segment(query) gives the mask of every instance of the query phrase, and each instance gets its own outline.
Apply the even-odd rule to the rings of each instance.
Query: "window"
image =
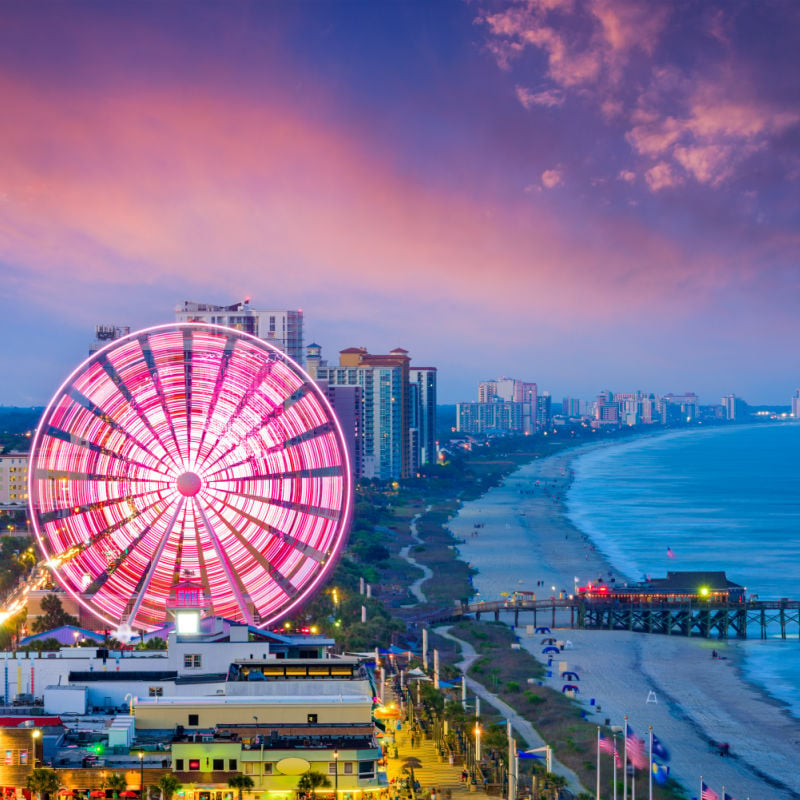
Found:
[[[191,726],[195,726],[195,727],[199,725],[199,714],[188,714],[188,725]]]
[[[200,759],[189,759],[189,771],[199,771],[200,767]]]
[[[180,758],[182,759],[176,759],[175,762],[175,770],[178,771],[183,771],[184,769],[184,759]]]
[[[249,776],[254,775],[258,775],[258,762],[243,762],[242,769],[243,774]]]
[[[219,758],[215,758],[212,762],[212,767],[213,771],[220,771],[224,770],[224,759]]]
[[[344,762],[343,767],[343,773],[346,775],[352,775],[353,773],[353,763],[351,762]]]
[[[184,668],[190,668],[194,669],[201,668],[202,664],[202,658],[200,654],[184,654]]]
[[[20,750],[19,755],[20,765],[27,765],[28,761],[28,750]]]
[[[263,765],[263,774],[266,775],[272,775],[273,773],[273,764],[266,761]]]
[[[358,773],[360,778],[374,777],[375,771],[375,761],[363,761],[359,763],[359,768]]]
[[[148,693],[149,697],[163,697],[163,687],[148,687]]]
[[[235,759],[229,759],[228,766],[229,771],[236,771],[237,769],[237,760]]]
[[[316,714],[308,714],[307,717],[307,723],[310,725],[319,723],[318,722],[318,715]]]

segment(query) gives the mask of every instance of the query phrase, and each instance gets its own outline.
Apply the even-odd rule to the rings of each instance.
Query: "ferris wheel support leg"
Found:
[[[195,502],[195,507],[201,517],[210,537],[220,563],[228,580],[243,616],[248,625],[254,625],[253,615],[248,607],[240,590],[240,586],[231,568],[224,550],[219,540],[216,532],[206,514],[205,510],[200,503]]]
[[[148,589],[150,583],[173,529],[185,503],[185,499],[181,498],[175,511],[170,519],[156,552],[152,558],[151,564],[142,585],[137,594],[136,600],[131,611],[122,624],[126,623],[133,628],[133,623]]]

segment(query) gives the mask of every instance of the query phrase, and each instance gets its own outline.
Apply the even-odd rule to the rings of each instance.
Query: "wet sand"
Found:
[[[800,775],[794,767],[800,748],[800,724],[772,699],[742,679],[739,668],[741,653],[737,642],[612,631],[584,631],[565,629],[555,635],[572,643],[555,661],[548,684],[559,691],[563,685],[557,669],[561,661],[580,674],[579,700],[591,722],[622,726],[625,714],[637,734],[646,740],[649,725],[671,752],[671,774],[687,788],[690,797],[698,794],[700,777],[722,796],[722,787],[735,798],[800,798]],[[508,477],[504,484],[465,506],[449,525],[455,536],[464,540],[458,547],[462,557],[479,571],[473,583],[482,600],[500,599],[501,593],[524,589],[545,598],[559,592],[573,593],[575,585],[602,577],[606,580],[627,581],[565,516],[563,499],[570,480],[570,463],[582,450],[575,449],[536,461]],[[522,618],[518,632],[522,645],[545,663],[540,636],[529,636]],[[729,743],[731,756],[722,758],[711,744],[720,741]],[[647,774],[638,779],[637,796],[646,797]],[[611,774],[611,759],[605,755],[602,770]],[[711,658],[715,649],[721,658]]]

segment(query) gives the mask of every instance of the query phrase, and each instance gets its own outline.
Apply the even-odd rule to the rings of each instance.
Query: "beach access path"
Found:
[[[467,676],[466,681],[467,688],[473,693],[492,706],[511,723],[513,729],[519,733],[526,741],[529,749],[541,748],[547,744],[527,719],[521,716],[510,706],[475,680]],[[449,627],[438,627],[436,633],[460,645],[462,658],[456,665],[465,675],[471,665],[479,656],[470,643],[464,641],[451,634]],[[569,789],[576,794],[587,790],[581,784],[577,775],[571,770],[560,762],[555,751],[552,756],[552,771],[567,779]]]
[[[800,724],[779,705],[742,679],[739,668],[739,643],[612,631],[583,631],[563,629],[555,635],[571,645],[550,666],[552,677],[546,682],[557,691],[563,688],[558,666],[563,661],[580,675],[579,699],[590,723],[622,726],[626,714],[637,735],[646,740],[649,726],[671,751],[670,772],[693,795],[697,795],[700,777],[721,795],[721,786],[735,798],[800,798],[800,772],[795,768],[800,747]],[[522,589],[546,597],[599,577],[625,579],[565,516],[564,499],[571,477],[571,461],[581,452],[578,447],[532,462],[506,478],[504,483],[464,506],[448,526],[459,540],[460,556],[479,571],[473,580],[482,600],[500,599],[501,593]],[[523,614],[517,632],[521,644],[546,665],[549,658],[541,652],[540,636],[529,637]],[[729,742],[731,757],[721,757],[711,742]],[[713,649],[725,658],[712,659]]]

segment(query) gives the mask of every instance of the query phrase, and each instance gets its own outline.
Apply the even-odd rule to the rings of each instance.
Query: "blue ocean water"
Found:
[[[725,570],[728,577],[762,599],[800,597],[800,425],[789,423],[696,429],[643,438],[587,452],[573,462],[575,477],[566,499],[569,518],[604,552],[615,568],[632,580],[664,576],[668,570]],[[794,715],[800,717],[800,703],[796,689],[800,676],[800,640],[794,625],[790,641],[747,640],[743,668],[747,677],[787,704]]]

